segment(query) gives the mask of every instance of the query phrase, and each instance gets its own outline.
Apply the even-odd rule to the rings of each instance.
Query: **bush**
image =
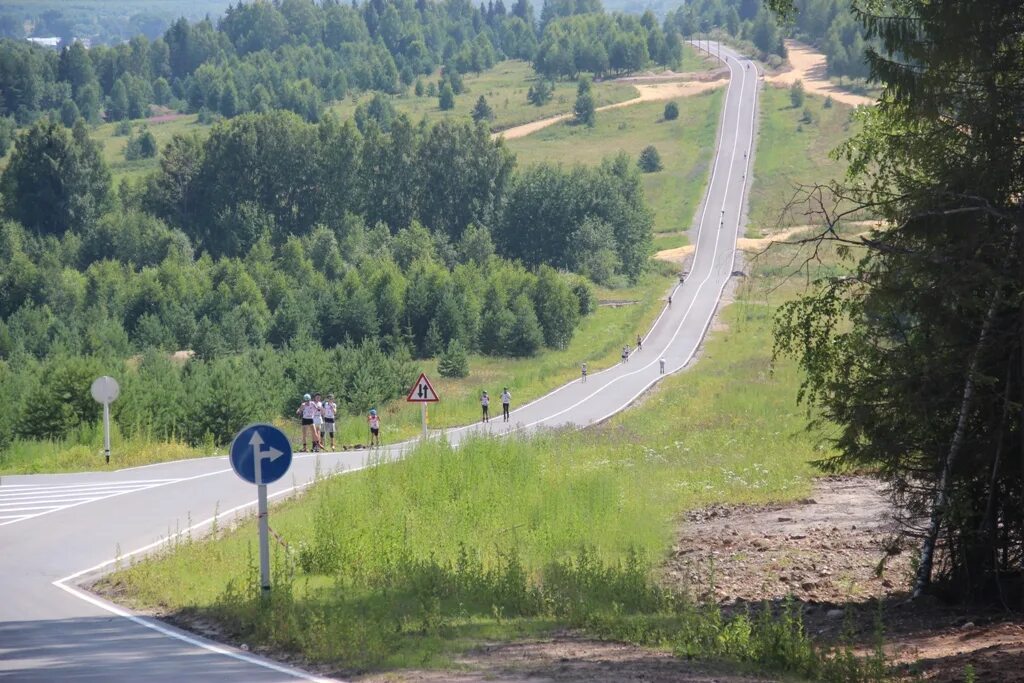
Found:
[[[676,120],[679,115],[679,110],[678,106],[676,102],[670,101],[665,105],[663,117],[666,120]]]
[[[578,87],[578,93],[574,108],[575,117],[575,121],[580,124],[584,124],[590,127],[594,127],[596,120],[596,108],[593,97],[591,83],[589,79],[582,77]]]
[[[465,348],[456,338],[449,342],[447,349],[441,355],[438,362],[438,371],[441,376],[451,378],[462,378],[468,376],[469,372],[469,364],[468,355]]]
[[[443,111],[451,110],[455,107],[454,96],[454,92],[452,87],[446,80],[441,86],[439,94],[439,108]]]
[[[814,123],[814,115],[810,108],[805,107],[801,119],[802,123],[810,124]]]
[[[121,120],[115,128],[114,136],[127,136],[131,134],[133,130],[133,126],[129,120]]]
[[[825,99],[824,101],[823,108],[828,109],[832,108],[833,104],[833,98],[829,94]]]
[[[530,86],[527,94],[527,98],[530,103],[538,107],[542,106],[552,99],[553,89],[550,83],[544,79],[539,79],[536,83]]]
[[[488,121],[494,120],[495,116],[485,97],[482,94],[478,99],[472,113],[473,122]]]
[[[143,128],[139,135],[130,137],[125,149],[125,158],[130,161],[155,157],[158,151],[156,139],[148,129]]]
[[[663,168],[660,160],[660,156],[656,148],[652,145],[644,148],[639,156],[638,165],[643,172],[647,173],[651,173],[659,171]]]
[[[805,91],[801,80],[796,80],[790,88],[790,98],[793,109],[803,108],[805,100]]]

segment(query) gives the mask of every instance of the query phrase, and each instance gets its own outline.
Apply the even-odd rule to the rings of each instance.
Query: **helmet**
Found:
[[[303,397],[303,400],[307,401],[311,400],[311,398],[310,394],[306,393]]]
[[[377,414],[377,413],[376,409],[371,409],[370,411],[370,415],[372,416],[376,416]]]

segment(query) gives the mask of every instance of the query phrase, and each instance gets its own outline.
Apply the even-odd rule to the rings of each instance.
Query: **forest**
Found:
[[[814,45],[825,54],[829,77],[865,79],[869,76],[869,66],[864,53],[870,42],[866,37],[864,28],[852,12],[850,0],[793,0],[791,11],[781,14],[774,12],[759,0],[693,0],[668,12],[665,21],[665,31],[674,30],[687,37],[699,32],[724,31],[737,39],[750,42],[766,60],[774,55],[778,64],[786,55],[783,38],[794,37]]]
[[[178,19],[155,40],[139,34],[117,45],[86,48],[76,40],[57,53],[21,40],[0,39],[0,117],[11,117],[21,126],[47,114],[70,126],[79,115],[89,123],[145,117],[157,106],[187,112],[209,112],[226,117],[286,108],[315,123],[322,115],[325,103],[368,90],[394,94],[416,85],[418,93],[442,66],[444,79],[458,87],[458,74],[484,71],[503,58],[533,60],[539,73],[548,78],[576,77],[581,71],[597,75],[635,71],[651,63],[672,65],[682,58],[682,40],[675,30],[664,31],[650,12],[643,17],[604,14],[598,1],[547,0],[538,19],[529,0],[518,0],[508,8],[501,0],[477,6],[466,0],[370,0],[362,4],[325,0],[319,4],[309,0],[256,1],[229,6],[219,21]]]
[[[322,105],[353,88],[387,93],[429,73],[458,88],[460,69],[483,69],[503,56],[534,56],[536,37],[566,29],[584,42],[599,34],[608,46],[608,59],[571,64],[542,75],[551,78],[640,68],[651,62],[649,43],[667,59],[670,44],[655,21],[600,14],[599,6],[547,3],[538,22],[526,1],[506,12],[499,2],[478,10],[451,0],[438,4],[369,3],[363,6],[286,0],[231,6],[219,22],[178,20],[161,38],[88,49],[77,42],[57,53],[12,40],[0,41],[0,76],[9,148],[0,180],[0,449],[13,439],[60,438],[93,423],[96,405],[80,399],[91,377],[105,371],[124,378],[126,397],[114,411],[121,432],[196,444],[224,439],[241,423],[288,414],[291,398],[325,382],[347,397],[342,409],[358,412],[397,396],[410,380],[415,358],[484,354],[519,358],[566,347],[594,303],[591,282],[613,287],[637,281],[649,264],[652,224],[634,159],[617,156],[596,167],[520,166],[502,141],[492,139],[485,121],[414,122],[378,96],[347,120],[322,112]],[[144,117],[156,100],[193,109],[216,105],[221,115],[205,135],[177,134],[159,151],[156,171],[115,184],[89,128],[93,121]],[[261,402],[240,394],[255,372],[284,399]],[[500,27],[525,25],[528,49],[515,54]],[[155,142],[141,136],[131,143],[152,153]],[[37,407],[56,398],[59,406],[41,416]],[[632,63],[621,62],[617,45],[627,45]]]

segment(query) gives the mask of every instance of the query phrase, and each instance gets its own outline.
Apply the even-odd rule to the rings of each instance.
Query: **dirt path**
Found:
[[[826,72],[826,60],[825,55],[798,41],[787,39],[785,43],[788,51],[788,60],[792,68],[776,75],[766,76],[765,81],[779,85],[790,86],[797,80],[801,80],[806,91],[816,94],[831,96],[833,100],[853,106],[872,105],[876,102],[873,98],[855,94],[840,88],[827,79]]]
[[[639,82],[629,79],[624,80],[634,85],[639,94],[636,98],[596,108],[598,112],[639,104],[644,102],[659,101],[694,95],[721,87],[727,83],[727,78],[713,80],[679,80],[659,82]],[[507,140],[521,138],[572,117],[573,113],[565,113],[496,132],[492,136],[493,138],[502,137]]]

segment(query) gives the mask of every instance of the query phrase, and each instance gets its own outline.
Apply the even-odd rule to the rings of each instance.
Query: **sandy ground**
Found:
[[[874,105],[875,99],[851,93],[836,86],[826,76],[826,58],[823,54],[800,42],[787,39],[785,43],[788,51],[788,60],[792,68],[779,74],[766,76],[767,82],[790,87],[796,80],[801,80],[807,92],[822,95],[829,95],[835,100],[852,106]]]
[[[645,102],[666,100],[694,95],[724,86],[728,81],[724,78],[713,80],[674,80],[659,82],[637,81],[644,76],[624,81],[633,84],[639,94],[636,98],[596,108],[598,112],[634,105]],[[497,138],[514,139],[524,137],[554,124],[572,117],[573,113],[565,113],[496,132],[492,137]]]
[[[737,240],[737,245],[740,250],[756,253],[762,251],[773,243],[783,242],[813,226],[797,226],[759,238],[750,238],[742,237]],[[674,263],[681,263],[694,252],[695,246],[691,244],[680,247],[660,251],[655,254],[656,259]]]

